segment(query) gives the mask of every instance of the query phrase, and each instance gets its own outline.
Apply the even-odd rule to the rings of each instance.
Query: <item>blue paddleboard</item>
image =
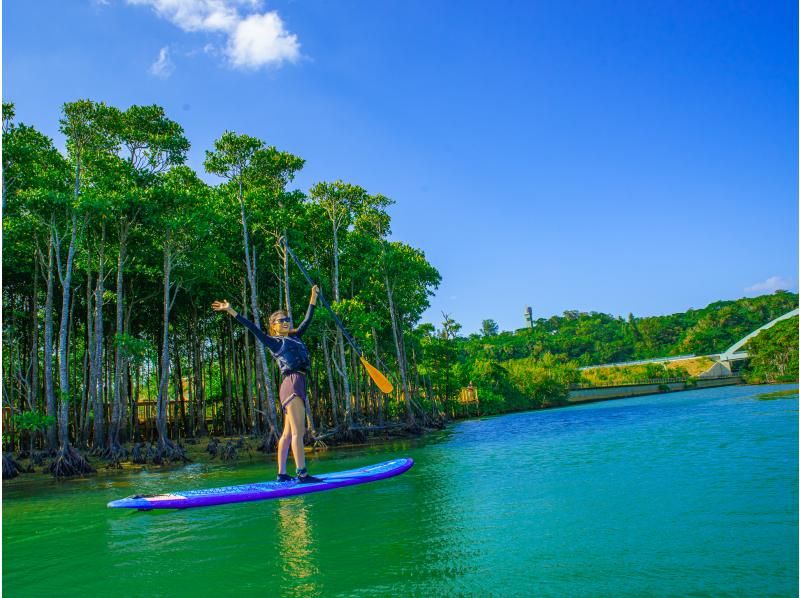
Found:
[[[409,458],[402,458],[366,467],[333,473],[316,475],[322,482],[301,484],[295,480],[288,482],[265,482],[234,486],[151,495],[137,495],[107,503],[109,508],[126,508],[142,510],[165,509],[181,509],[250,501],[273,499],[323,491],[381,480],[402,474],[413,466],[413,460]]]

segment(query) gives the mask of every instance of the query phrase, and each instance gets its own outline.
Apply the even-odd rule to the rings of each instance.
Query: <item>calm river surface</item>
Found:
[[[129,495],[219,486],[273,479],[274,467],[257,457],[251,465],[194,464],[172,471],[149,471],[59,483],[26,481],[4,485],[2,522],[3,590],[7,596],[155,596],[400,595],[591,596],[688,595],[795,596],[798,589],[798,395],[758,401],[760,394],[795,386],[721,388],[622,400],[462,422],[422,440],[347,451],[331,451],[310,461],[312,472],[339,471],[406,455],[417,461],[411,471],[392,480],[295,498],[179,511],[141,512],[106,509],[106,502]]]

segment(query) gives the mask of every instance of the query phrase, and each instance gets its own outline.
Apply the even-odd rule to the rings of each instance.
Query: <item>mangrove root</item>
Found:
[[[228,440],[225,446],[222,450],[220,456],[222,461],[226,461],[230,460],[235,461],[238,459],[238,452],[236,448],[232,442]]]
[[[101,458],[108,461],[107,469],[122,469],[121,462],[127,460],[129,456],[128,450],[115,441],[107,448],[103,449],[100,453]]]
[[[152,459],[153,464],[159,465],[166,464],[176,461],[180,461],[186,463],[191,461],[188,457],[183,447],[179,444],[174,444],[170,439],[163,438],[158,441],[158,447],[155,454]]]
[[[266,453],[270,453],[274,452],[277,448],[278,436],[273,432],[267,431],[263,438],[262,443],[258,446],[256,450]]]
[[[9,454],[4,454],[2,458],[2,479],[12,479],[24,471],[20,464]]]
[[[49,472],[56,478],[62,478],[82,475],[96,471],[84,457],[76,450],[72,446],[67,446],[58,451],[54,460],[48,468]]]
[[[133,446],[131,453],[131,459],[134,464],[146,464],[148,459],[148,447],[141,442],[136,442]]]
[[[220,443],[218,439],[212,437],[207,446],[206,451],[210,454],[212,459],[216,457],[219,451],[219,445]]]

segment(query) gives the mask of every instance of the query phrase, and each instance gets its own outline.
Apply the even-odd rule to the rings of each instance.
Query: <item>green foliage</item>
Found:
[[[129,362],[132,366],[137,367],[143,365],[147,359],[154,360],[156,356],[156,350],[152,343],[144,339],[142,339],[126,334],[116,334],[114,338],[115,347],[120,347],[123,355]]]
[[[16,427],[23,430],[36,431],[40,431],[55,423],[55,417],[46,415],[38,411],[35,410],[31,411],[25,411],[15,415],[13,419]]]
[[[441,396],[453,400],[461,388],[472,382],[479,391],[482,414],[564,404],[571,384],[626,384],[666,378],[690,378],[690,372],[682,365],[653,363],[634,366],[601,368],[580,372],[579,366],[684,354],[690,351],[709,353],[720,352],[760,326],[797,306],[797,295],[780,291],[772,295],[715,303],[703,309],[672,315],[637,319],[630,315],[626,320],[605,314],[568,311],[562,316],[538,320],[533,330],[526,328],[511,332],[492,333],[491,321],[486,321],[481,334],[459,337],[460,325],[446,314],[438,332],[430,325],[421,326],[415,331],[425,358],[419,368]],[[792,325],[785,321],[767,331],[782,337],[773,342],[763,333],[750,343],[755,349],[754,369],[750,375],[753,380],[777,381],[797,378],[797,319],[793,337],[786,332]]]
[[[547,352],[574,360],[582,366],[687,354],[692,353],[699,355],[720,353],[744,336],[773,319],[797,307],[799,298],[796,294],[779,291],[771,295],[714,303],[705,308],[672,315],[636,318],[631,315],[627,320],[602,313],[569,311],[560,316],[537,320],[533,331],[527,328],[464,340],[471,352],[501,361],[531,356],[540,357]]]
[[[749,354],[750,358],[745,374],[746,381],[753,383],[789,382],[798,380],[798,318],[794,317],[779,322],[770,328],[763,331],[749,341],[745,347]]]
[[[485,336],[493,336],[499,333],[499,328],[497,324],[494,320],[490,319],[482,320],[481,333]]]
[[[540,359],[526,358],[509,361],[506,365],[511,380],[520,393],[534,406],[549,406],[565,404],[567,399],[570,385],[579,382],[580,374],[576,362],[568,360],[564,357],[545,353]]]

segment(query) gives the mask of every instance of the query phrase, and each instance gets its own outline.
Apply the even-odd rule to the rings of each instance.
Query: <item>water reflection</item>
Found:
[[[291,586],[285,589],[292,595],[319,595],[321,589],[314,579],[319,573],[309,506],[301,499],[279,500],[277,511],[277,523],[279,538],[280,563],[282,563],[286,581]]]

